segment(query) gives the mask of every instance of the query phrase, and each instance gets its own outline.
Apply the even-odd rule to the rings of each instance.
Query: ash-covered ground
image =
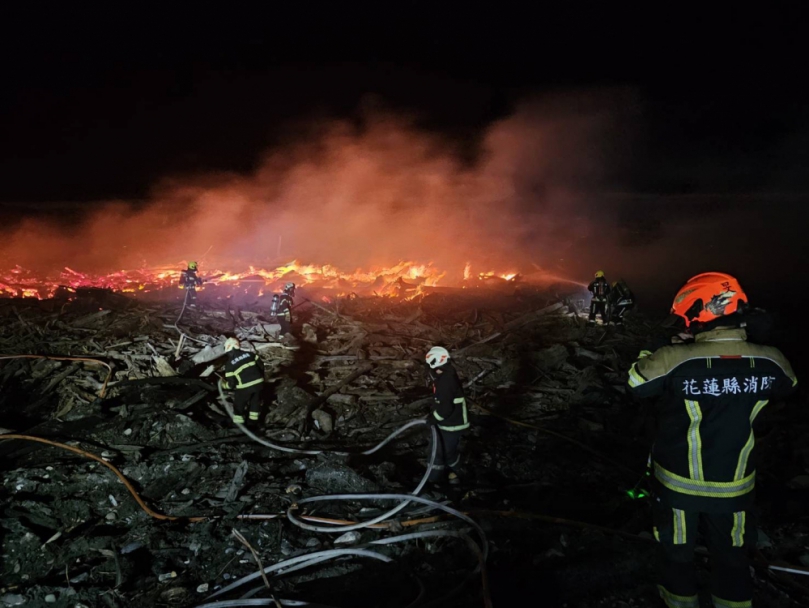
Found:
[[[84,289],[65,299],[0,301],[2,356],[45,355],[90,359],[7,358],[0,361],[0,425],[8,432],[49,439],[93,453],[116,467],[153,512],[178,519],[157,519],[140,506],[119,478],[101,463],[64,449],[24,440],[0,441],[3,482],[0,488],[0,606],[108,607],[290,605],[287,600],[340,608],[440,606],[654,606],[658,603],[654,573],[655,550],[643,477],[650,442],[651,412],[626,397],[626,371],[643,346],[677,332],[648,311],[631,315],[625,328],[586,327],[581,292],[505,285],[498,289],[437,291],[419,299],[347,298],[327,304],[302,302],[295,310],[298,349],[279,341],[262,303],[201,298],[201,309],[185,311],[177,327],[180,302],[145,302],[102,290]],[[369,457],[358,455],[410,421],[427,415],[430,396],[422,356],[432,344],[448,347],[467,387],[473,425],[463,444],[464,464],[460,487],[428,488],[420,495],[460,510],[483,528],[489,554],[483,575],[477,555],[484,544],[470,522],[415,502],[377,528],[335,533],[304,530],[287,520],[287,509],[302,498],[339,493],[410,493],[422,478],[428,461],[429,432],[417,426]],[[768,570],[766,563],[809,567],[809,418],[802,395],[767,409],[759,439],[760,540],[755,574],[757,606],[801,606],[809,602],[807,578]],[[285,453],[261,445],[233,427],[215,389],[224,339],[235,334],[262,356],[267,375],[266,404],[257,436],[285,446],[325,452],[319,455]],[[296,513],[351,522],[369,520],[397,502],[367,501],[305,503]],[[332,549],[357,550],[295,571],[257,575],[258,570],[299,556]],[[425,531],[454,532],[390,544],[369,544],[382,539]],[[702,578],[709,573],[704,549],[697,550]],[[238,581],[234,590],[211,596]],[[213,604],[248,597],[243,603]]]

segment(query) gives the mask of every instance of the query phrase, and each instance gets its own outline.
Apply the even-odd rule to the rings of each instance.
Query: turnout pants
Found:
[[[245,424],[245,417],[248,417],[250,421],[254,422],[259,420],[262,398],[262,391],[250,391],[243,389],[236,389],[234,397],[234,412],[233,421],[240,424]]]
[[[454,472],[458,467],[460,460],[460,442],[463,431],[447,431],[437,428],[438,434],[438,442],[435,461],[429,480],[434,482],[441,481],[450,471]]]
[[[284,335],[291,334],[292,319],[291,318],[291,312],[288,310],[283,313],[279,314],[277,317],[278,324],[280,325],[280,335]]]
[[[619,304],[610,307],[609,314],[609,319],[617,324],[623,324],[623,318],[628,308],[625,306]]]
[[[600,314],[602,322],[605,323],[607,322],[607,305],[606,301],[593,299],[590,304],[589,323],[595,323],[596,314]]]
[[[708,513],[675,509],[659,501],[654,504],[654,534],[660,545],[660,570],[658,590],[666,606],[673,608],[699,608],[696,572],[694,564],[694,548],[699,528],[702,533],[710,553],[711,565],[711,589],[713,606],[717,608],[744,608],[752,606],[752,582],[749,567],[749,551],[755,546],[757,533],[751,514],[745,511],[726,513]]]

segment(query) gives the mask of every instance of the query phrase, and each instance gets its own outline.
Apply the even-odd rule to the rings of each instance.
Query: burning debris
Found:
[[[649,337],[666,331],[630,314],[623,331],[586,327],[585,292],[575,285],[537,286],[510,278],[477,278],[477,289],[432,284],[404,269],[369,282],[379,295],[363,295],[342,276],[308,275],[300,269],[272,274],[265,294],[248,299],[219,296],[224,280],[200,291],[197,309],[90,284],[72,285],[69,297],[0,299],[2,359],[0,367],[2,427],[70,448],[12,439],[0,442],[4,466],[0,521],[2,551],[0,605],[155,606],[295,605],[292,600],[332,606],[429,606],[450,596],[457,606],[521,605],[528,590],[544,589],[547,605],[592,606],[651,605],[657,596],[649,564],[654,551],[643,494],[643,421],[625,394],[626,368]],[[431,399],[423,354],[435,344],[450,352],[468,399],[470,421],[459,486],[425,486],[435,460],[436,435],[423,424]],[[246,376],[228,376],[226,344],[230,338],[263,367],[260,407],[251,427],[234,426],[222,380],[250,382]],[[761,547],[771,561],[793,557],[808,532],[796,522],[790,529],[769,524],[765,515],[762,525],[773,541]],[[270,312],[271,291],[295,281],[293,341],[283,340]],[[793,583],[761,568],[758,580],[758,605],[783,605],[787,597],[809,597]],[[137,294],[177,291],[176,271],[153,291],[138,288]],[[804,501],[796,494],[784,504],[798,517]],[[764,446],[765,458],[777,458],[776,441]],[[769,436],[799,431],[775,426]],[[397,298],[385,291],[398,282]],[[800,484],[799,466],[789,478]]]
[[[57,273],[38,273],[16,266],[0,273],[0,294],[10,297],[34,298],[41,299],[68,297],[82,289],[106,289],[156,301],[165,300],[166,296],[174,294],[178,286],[195,295],[197,290],[204,288],[210,291],[213,298],[232,298],[238,292],[260,298],[271,289],[279,289],[287,282],[305,286],[325,299],[344,297],[348,294],[391,297],[397,299],[416,296],[446,281],[447,272],[426,264],[405,261],[389,267],[374,267],[367,270],[357,269],[352,272],[342,271],[330,265],[306,265],[295,261],[269,269],[258,268],[252,265],[239,272],[200,269],[196,261],[191,261],[184,271],[180,265],[124,270],[101,274],[80,272],[67,267]],[[463,280],[451,284],[458,288],[486,288],[500,282],[513,282],[522,277],[514,272],[505,273],[483,272],[476,276],[471,274],[471,265],[466,265]],[[546,273],[536,273],[532,278],[535,282],[540,279],[547,283],[565,281]]]

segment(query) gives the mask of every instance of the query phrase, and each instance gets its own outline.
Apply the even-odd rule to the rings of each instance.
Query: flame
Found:
[[[304,264],[296,260],[274,268],[261,268],[251,265],[244,271],[209,269],[201,269],[200,276],[206,281],[203,286],[232,287],[248,293],[254,283],[258,288],[255,293],[260,297],[282,287],[285,282],[294,282],[299,287],[309,287],[331,292],[331,297],[323,295],[323,301],[330,302],[336,297],[350,297],[354,295],[369,295],[399,299],[410,299],[423,293],[424,288],[453,285],[448,278],[448,271],[438,268],[432,263],[418,263],[411,261],[402,261],[392,266],[374,266],[346,271],[329,264]],[[0,296],[46,299],[53,297],[61,291],[73,295],[78,289],[99,288],[136,296],[177,288],[183,263],[170,266],[121,270],[102,275],[82,272],[66,266],[58,275],[38,275],[18,265],[4,272],[0,271]],[[518,275],[515,271],[506,273],[490,271],[477,273],[477,280],[482,281],[496,277],[512,282]],[[462,287],[474,286],[472,265],[468,262],[462,271],[463,281],[454,283]]]

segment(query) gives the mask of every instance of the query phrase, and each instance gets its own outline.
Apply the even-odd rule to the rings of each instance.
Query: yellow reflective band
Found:
[[[243,416],[234,414],[232,418],[233,422],[240,424],[244,424],[245,420]]]
[[[750,357],[749,359],[751,368],[755,368],[755,359],[754,357]]]
[[[686,545],[686,525],[685,512],[678,509],[672,509],[673,513],[673,526],[674,530],[673,535],[673,545]]]
[[[753,431],[751,430],[748,440],[740,452],[734,476],[734,480],[738,481],[742,479],[746,471],[749,458],[755,444],[755,439]]]
[[[434,410],[433,415],[438,421],[443,421],[444,419],[443,417],[439,415],[437,411],[435,411]]]
[[[697,595],[689,596],[681,596],[673,594],[660,585],[658,585],[659,596],[661,597],[668,608],[699,608],[699,599]]]
[[[732,542],[732,546],[737,547],[742,547],[744,544],[744,536],[746,517],[746,511],[733,512],[733,527],[731,532]]]
[[[628,383],[630,387],[636,387],[646,382],[646,381],[640,374],[636,369],[637,363],[636,361],[629,370],[629,378]]]
[[[711,358],[706,358],[706,363],[708,369],[709,367],[709,370],[712,366]]]
[[[256,365],[256,361],[254,360],[241,366],[234,371],[226,373],[226,377],[238,376],[241,372],[250,367]]]
[[[264,378],[260,378],[246,383],[241,383],[241,380],[238,385],[237,383],[236,389],[241,389],[256,385],[264,382]]]
[[[451,431],[449,432],[458,431],[464,430],[468,428],[469,428],[469,424],[465,422],[465,424],[450,427],[448,426],[439,426],[438,428],[445,431]]]
[[[752,600],[735,601],[725,600],[714,595],[712,595],[713,604],[715,608],[752,608]]]
[[[755,405],[752,411],[750,417],[750,421],[752,425],[755,419],[763,408],[768,404],[768,400],[764,400],[762,401],[758,401]]]
[[[755,445],[755,436],[751,427],[750,434],[746,443],[740,452],[734,477],[734,480],[739,480],[743,478],[746,471],[750,455]],[[750,421],[751,425],[762,409],[768,404],[768,400],[763,400],[756,403],[750,415]]]
[[[258,420],[259,418],[259,413],[257,412],[250,412],[249,415],[250,420]]]
[[[653,527],[653,533],[654,537],[658,542],[660,541],[659,532],[657,528],[658,527]]]
[[[704,480],[701,451],[702,445],[700,431],[700,425],[702,418],[702,413],[698,402],[687,400],[685,402],[688,414],[691,420],[687,435],[689,472],[691,479],[700,481]]]
[[[462,409],[463,423],[455,426],[443,426],[439,425],[438,428],[445,431],[460,431],[469,428],[468,413],[465,397],[453,398],[453,404],[462,404]],[[444,418],[440,417],[437,412],[434,412],[434,416],[440,421],[444,421]]]
[[[755,486],[755,471],[742,479],[729,482],[715,482],[694,480],[680,476],[667,470],[655,461],[654,466],[656,479],[665,487],[676,492],[694,496],[724,498],[731,498],[741,496],[752,491]]]
[[[793,378],[792,381],[792,385],[793,387],[797,386],[798,382],[797,378]]]

